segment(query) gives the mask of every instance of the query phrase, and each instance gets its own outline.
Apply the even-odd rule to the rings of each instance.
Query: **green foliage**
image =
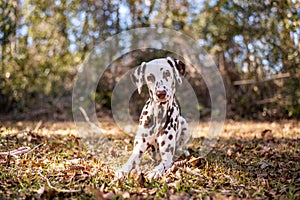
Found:
[[[232,113],[241,114],[250,118],[263,116],[264,109],[268,109],[268,116],[287,117],[300,117],[300,91],[299,87],[300,67],[300,6],[298,1],[291,0],[275,1],[236,1],[222,0],[210,1],[206,0],[197,2],[192,0],[168,1],[143,1],[139,0],[95,1],[62,0],[58,1],[35,1],[5,0],[0,3],[0,45],[0,106],[7,110],[15,108],[22,110],[28,106],[34,104],[37,98],[50,97],[59,97],[70,93],[77,68],[94,45],[119,32],[138,27],[165,27],[181,31],[198,40],[205,50],[215,56],[215,60],[219,67],[226,85],[229,108]],[[109,96],[109,91],[98,89],[98,103],[108,106]],[[290,77],[278,80],[270,80],[273,74],[288,73]],[[251,84],[239,85],[234,82],[244,80],[255,80]],[[201,91],[197,91],[198,95],[205,93],[205,85],[201,84]],[[146,60],[152,58],[150,54],[142,57]],[[113,88],[112,84],[106,88]],[[192,80],[196,84],[197,80]]]

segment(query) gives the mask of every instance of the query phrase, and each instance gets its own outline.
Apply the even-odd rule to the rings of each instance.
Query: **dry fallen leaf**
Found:
[[[116,195],[112,192],[104,193],[101,188],[95,189],[96,188],[92,188],[88,186],[87,188],[92,192],[97,200],[109,200],[114,198],[115,196]]]
[[[122,195],[123,198],[125,199],[129,199],[130,197],[130,193],[128,192],[124,192]]]
[[[273,139],[273,134],[271,129],[266,129],[261,132],[261,137],[265,140],[269,140]]]
[[[170,195],[169,199],[172,200],[189,200],[190,198],[191,197],[187,194],[182,192],[182,193],[179,194],[181,195],[173,195],[175,194]]]
[[[199,157],[193,157],[187,162],[191,165],[194,166],[199,166],[197,165],[201,163],[201,158]]]

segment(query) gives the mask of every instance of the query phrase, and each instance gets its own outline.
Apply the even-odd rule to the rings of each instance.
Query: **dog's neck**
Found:
[[[163,126],[165,122],[166,121],[168,108],[170,108],[173,104],[175,100],[175,96],[173,95],[168,101],[164,102],[156,102],[152,99],[149,101],[151,101],[150,103],[152,106],[153,111],[152,109],[153,114],[155,117],[155,123],[160,126]]]

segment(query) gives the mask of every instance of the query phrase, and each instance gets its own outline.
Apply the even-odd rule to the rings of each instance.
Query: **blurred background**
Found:
[[[199,45],[212,55],[223,77],[227,94],[227,117],[235,120],[246,119],[271,120],[295,118],[300,119],[300,2],[296,0],[258,0],[254,1],[218,0],[152,0],[104,0],[100,1],[74,0],[56,0],[52,1],[40,0],[1,0],[0,8],[0,120],[33,120],[37,119],[60,120],[72,120],[72,89],[77,71],[89,52],[98,44],[113,35],[133,28],[144,27],[163,27],[180,31],[198,41]],[[93,96],[96,100],[97,104],[96,108],[100,116],[110,116],[110,101],[112,90],[120,75],[141,62],[168,55],[169,53],[154,49],[131,52],[130,61],[123,65],[119,58],[119,72],[107,70],[96,92]],[[210,107],[209,96],[204,82],[193,76],[193,71],[188,71],[187,77],[193,86],[197,87],[197,93],[199,101],[198,108],[201,116],[210,116]],[[118,60],[112,56],[112,60]]]

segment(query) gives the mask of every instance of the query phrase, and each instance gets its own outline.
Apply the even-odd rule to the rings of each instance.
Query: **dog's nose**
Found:
[[[161,100],[165,98],[166,94],[166,91],[164,90],[159,90],[156,92],[156,96],[160,99],[161,99]]]

